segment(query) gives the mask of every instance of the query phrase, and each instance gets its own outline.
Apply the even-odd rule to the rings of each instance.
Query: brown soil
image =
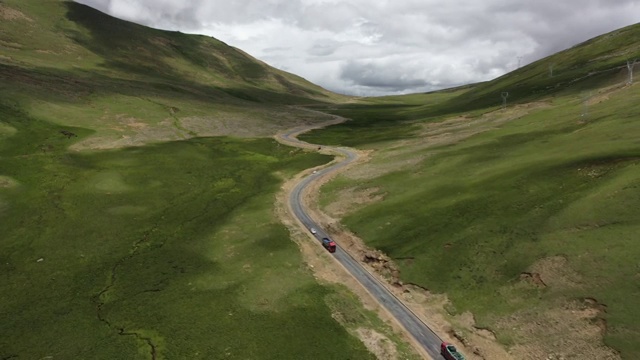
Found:
[[[528,270],[532,273],[537,275],[539,282],[553,289],[578,288],[582,286],[582,280],[580,275],[569,267],[567,258],[562,256],[554,256],[541,259],[534,263]]]
[[[582,301],[574,301],[563,303],[547,309],[531,308],[515,313],[501,321],[498,326],[502,332],[509,333],[516,345],[510,349],[510,353],[518,354],[518,358],[535,360],[542,359],[581,359],[590,360],[621,359],[616,352],[602,344],[602,338],[606,329],[606,323],[602,316],[607,308],[592,299],[586,299]]]
[[[600,103],[604,101],[609,100],[610,96],[622,90],[623,90],[630,85],[625,82],[601,88],[596,92],[591,93],[586,102],[588,105],[592,105]],[[636,63],[636,67],[640,66],[640,63]],[[627,69],[626,71],[626,67],[624,71],[626,77]]]
[[[10,177],[6,176],[0,175],[0,188],[13,188],[18,186],[18,182],[14,179]]]
[[[133,129],[144,129],[150,126],[146,123],[139,120],[134,117],[129,116],[122,114],[118,114],[116,118],[119,124],[128,128]]]
[[[10,20],[25,20],[29,22],[30,22],[34,21],[28,17],[18,10],[9,7],[5,5],[0,3],[0,19],[12,21]]]
[[[589,360],[606,359],[619,359],[619,354],[604,345],[602,339],[606,330],[606,322],[603,316],[607,309],[606,305],[600,303],[595,299],[587,298],[580,301],[559,301],[555,304],[543,306],[531,306],[520,311],[498,320],[496,330],[509,335],[515,344],[509,351],[514,354],[524,354],[519,358],[526,359],[568,359],[572,358]],[[570,267],[566,258],[560,255],[541,259],[534,263],[521,278],[523,284],[540,288],[545,287],[547,292],[572,288],[581,288],[583,283],[581,276]]]
[[[371,353],[373,353],[378,359],[393,360],[397,359],[398,357],[397,351],[393,343],[385,336],[371,329],[360,328],[355,331],[357,335]]]
[[[311,126],[334,118],[324,113],[306,111],[292,106],[286,111],[260,108],[231,111],[225,111],[221,110],[211,116],[201,117],[179,117],[179,109],[170,106],[167,110],[167,118],[157,123],[148,123],[125,114],[112,114],[106,109],[100,120],[99,124],[106,124],[105,128],[98,129],[97,135],[84,139],[69,148],[74,151],[79,151],[93,149],[112,149],[133,146],[141,146],[155,142],[181,140],[199,136],[227,136],[251,138],[272,136],[277,133],[298,126]]]
[[[520,279],[527,282],[531,283],[535,286],[541,288],[545,288],[546,286],[539,273],[523,272],[522,272],[520,276]]]

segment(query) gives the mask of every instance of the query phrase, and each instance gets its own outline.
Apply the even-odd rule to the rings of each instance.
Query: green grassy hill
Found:
[[[35,77],[49,69],[57,69],[57,76],[69,75],[69,86],[75,80],[89,86],[92,81],[100,82],[105,77],[110,77],[115,85],[124,80],[147,82],[150,89],[170,90],[172,86],[178,87],[190,97],[200,97],[207,100],[271,102],[292,104],[297,101],[308,102],[314,99],[325,101],[339,97],[294,75],[277,70],[211,37],[190,35],[153,29],[111,17],[89,7],[69,1],[53,1],[41,2],[4,0],[3,5],[3,30],[0,40],[3,50],[3,75],[11,74],[12,68],[20,68]]]
[[[640,53],[640,32],[637,25],[632,25],[592,39],[523,67],[492,81],[479,84],[465,94],[463,98],[456,98],[447,104],[451,110],[455,109],[465,111],[490,108],[502,105],[502,92],[508,92],[508,104],[526,103],[551,95],[561,96],[566,92],[570,93],[604,87],[622,82],[626,79],[627,74],[626,61],[636,59]]]
[[[449,296],[448,317],[468,337],[476,330],[457,321],[466,310],[474,313],[477,327],[489,329],[516,354],[525,354],[531,358],[545,358],[553,354],[586,359],[617,358],[634,359],[640,357],[640,313],[637,308],[640,248],[636,238],[640,228],[640,84],[627,85],[626,59],[640,58],[640,25],[634,25],[599,37],[485,83],[449,91],[404,96],[362,99],[359,103],[341,107],[337,112],[354,120],[301,137],[310,142],[350,145],[374,150],[371,161],[325,187],[322,201],[328,212],[340,206],[349,210],[342,221],[369,245],[385,252],[398,263],[402,280]],[[366,206],[349,205],[344,199],[361,193]],[[501,91],[510,92],[507,109],[502,109]],[[555,63],[552,77],[549,65]]]
[[[286,109],[281,105],[312,104],[340,101],[345,99],[308,82],[300,77],[277,70],[213,38],[152,29],[114,18],[83,5],[67,1],[6,1],[1,2],[2,30],[0,34],[0,106],[28,109],[31,114],[54,124],[83,127],[94,130],[96,134],[76,148],[111,148],[126,145],[139,145],[160,140],[173,140],[212,135],[264,136],[304,121],[317,121],[293,109]]]
[[[457,114],[472,117],[502,108],[503,102],[502,93],[508,92],[507,103],[511,105],[524,104],[542,100],[546,101],[558,97],[595,95],[597,90],[609,86],[624,83],[628,78],[627,61],[640,58],[640,31],[637,24],[605,34],[523,67],[491,81],[423,94],[369,98],[361,99],[357,104],[343,105],[338,113],[357,121],[339,125],[323,132],[322,140],[332,144],[354,145],[355,146],[403,137],[406,131],[411,131],[407,126],[397,126],[409,121],[420,120],[434,121]],[[353,131],[358,131],[358,136],[352,136]]]
[[[291,74],[278,71],[215,39],[151,29],[113,18],[85,6],[66,1],[4,0],[0,2],[0,294],[0,359],[189,359],[374,358],[355,334],[356,327],[374,328],[397,343],[400,356],[413,357],[410,347],[362,306],[345,287],[320,285],[305,264],[290,235],[273,212],[275,197],[284,179],[304,169],[331,161],[330,157],[281,146],[269,137],[279,130],[328,118],[296,110],[287,105],[328,103],[344,99]]]

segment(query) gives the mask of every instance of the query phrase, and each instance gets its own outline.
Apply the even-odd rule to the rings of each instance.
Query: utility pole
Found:
[[[553,77],[553,72],[555,64],[556,63],[551,63],[553,64],[549,65],[549,76],[550,78]]]
[[[586,121],[589,116],[589,101],[591,97],[591,92],[585,92],[582,94],[583,106],[581,117]]]
[[[507,103],[507,99],[509,95],[509,93],[507,92],[503,92],[502,91],[501,96],[503,100],[502,110],[506,109]]]
[[[627,64],[628,72],[629,76],[627,84],[630,85],[633,83],[633,70],[635,65],[637,61],[637,59],[632,60],[634,61],[628,60],[627,59]]]

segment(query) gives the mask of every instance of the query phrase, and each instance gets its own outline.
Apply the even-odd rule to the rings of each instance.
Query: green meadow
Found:
[[[342,98],[290,74],[276,70],[213,38],[156,30],[106,16],[88,7],[68,1],[0,1],[0,254],[0,359],[282,359],[374,359],[354,331],[362,326],[386,334],[407,359],[416,355],[390,328],[364,309],[357,298],[344,287],[317,283],[286,228],[272,210],[283,181],[302,170],[330,162],[332,157],[283,146],[271,138],[275,131],[328,119],[284,106],[304,103],[315,104]]]
[[[3,277],[0,283],[2,316],[0,348],[3,358],[90,358],[113,359],[151,358],[315,358],[320,353],[326,358],[370,358],[365,347],[334,320],[325,299],[335,296],[334,291],[318,284],[302,263],[297,248],[270,209],[281,180],[275,173],[289,176],[305,168],[328,162],[328,157],[314,153],[292,152],[269,139],[241,140],[229,138],[202,138],[108,151],[72,153],[66,147],[92,132],[78,128],[65,128],[79,135],[70,139],[58,132],[60,128],[2,107],[4,129],[14,128],[15,134],[2,137],[0,171],[4,180],[0,189],[2,238],[0,256]]]
[[[614,49],[622,48],[639,54],[637,39],[640,27],[634,26],[598,38],[490,82],[448,92],[368,99],[334,110],[353,121],[302,136],[313,143],[338,143],[374,150],[370,163],[355,176],[345,174],[323,188],[321,203],[325,207],[339,199],[344,190],[374,189],[383,199],[358,208],[342,218],[345,225],[372,247],[382,250],[399,264],[402,281],[415,284],[437,293],[446,293],[452,303],[446,308],[451,317],[471,310],[479,328],[491,329],[507,347],[531,340],[513,333],[513,322],[507,321],[512,315],[547,312],[574,303],[584,307],[596,300],[600,310],[591,323],[603,324],[604,342],[626,359],[635,359],[640,353],[639,265],[640,247],[636,239],[640,228],[640,102],[640,87],[627,85],[626,58]],[[562,266],[543,272],[544,287],[522,281],[523,274],[533,272],[549,259],[562,259]],[[536,340],[554,351],[555,340],[567,337],[560,330],[549,328]],[[447,128],[432,138],[426,129],[454,117],[469,125]],[[501,109],[500,89],[517,89],[506,110]],[[558,62],[555,78],[548,77],[546,63]],[[433,142],[448,136],[454,139],[465,131],[474,133],[443,144]],[[489,126],[485,123],[508,117],[512,119]],[[516,329],[532,318],[521,316]],[[585,64],[585,58],[604,59]],[[518,108],[518,115],[509,115]]]

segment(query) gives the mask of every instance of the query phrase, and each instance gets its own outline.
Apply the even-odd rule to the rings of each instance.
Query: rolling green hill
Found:
[[[381,140],[390,140],[403,137],[406,131],[411,131],[408,127],[396,125],[416,120],[432,122],[458,113],[468,117],[478,116],[487,112],[500,109],[503,104],[502,93],[508,92],[507,102],[509,105],[530,103],[540,100],[546,101],[553,98],[573,95],[582,97],[595,95],[597,90],[609,86],[623,83],[628,79],[627,60],[640,59],[640,30],[638,25],[632,25],[595,38],[530,64],[491,81],[423,94],[366,98],[362,99],[356,104],[343,105],[337,113],[356,120],[324,130],[321,140],[331,144],[355,145],[363,145]],[[305,134],[307,140],[320,141],[320,139]],[[352,136],[354,131],[358,131],[358,136]]]
[[[308,114],[289,105],[329,103],[346,99],[290,74],[274,69],[213,38],[156,30],[113,18],[88,7],[67,1],[1,0],[0,5],[0,294],[0,359],[189,359],[374,358],[354,331],[358,328],[372,328],[396,344],[399,356],[416,358],[409,346],[355,299],[344,286],[320,285],[304,262],[286,227],[280,223],[272,208],[284,178],[331,160],[329,156],[289,149],[270,138],[277,131],[304,123],[324,122],[329,116]]]
[[[494,107],[502,104],[501,92],[508,92],[508,103],[514,104],[531,102],[550,95],[562,96],[565,92],[574,93],[578,91],[596,89],[623,82],[627,76],[626,61],[636,59],[640,54],[640,32],[637,25],[632,25],[589,40],[570,48],[518,69],[492,81],[479,84],[469,91],[462,97],[457,98],[444,105],[452,109],[467,111]]]
[[[640,246],[636,240],[640,225],[640,84],[628,85],[627,60],[640,58],[640,25],[633,25],[596,38],[488,82],[457,89],[426,94],[362,99],[359,103],[342,106],[335,112],[354,120],[300,137],[314,143],[349,145],[373,150],[370,163],[347,173],[323,189],[322,204],[337,217],[369,245],[388,254],[399,266],[401,280],[449,296],[446,315],[464,336],[474,337],[478,330],[460,320],[468,310],[475,316],[476,327],[493,331],[498,340],[510,348],[516,358],[546,358],[553,355],[585,359],[617,358],[634,359],[640,356],[639,268]],[[509,91],[507,108],[501,109],[503,91]],[[342,199],[359,196],[355,206]]]
[[[69,1],[6,1],[1,2],[2,31],[0,35],[0,106],[24,108],[39,118],[55,124],[83,127],[97,132],[76,148],[112,148],[130,145],[138,145],[160,140],[173,140],[212,135],[263,136],[305,121],[316,121],[307,114],[281,105],[313,104],[340,101],[346,98],[327,91],[299,77],[273,68],[213,38],[152,29],[105,15],[89,7]]]
[[[176,86],[189,97],[199,97],[208,101],[247,101],[291,104],[296,102],[325,101],[338,98],[336,95],[291,74],[277,70],[222,42],[210,37],[157,30],[114,18],[86,6],[68,1],[53,1],[41,2],[4,0],[3,5],[3,30],[1,35],[3,75],[10,78],[13,69],[23,76],[36,78],[49,70],[57,69],[50,76],[68,77],[68,86],[77,81],[90,88],[91,82],[100,82],[106,77],[110,78],[115,86],[127,80],[145,82],[150,90],[169,91]]]

